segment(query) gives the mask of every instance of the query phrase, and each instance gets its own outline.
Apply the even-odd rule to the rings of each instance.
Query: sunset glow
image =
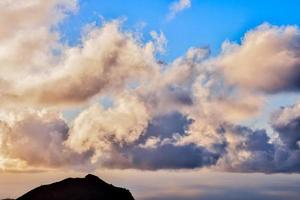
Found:
[[[249,199],[266,200],[299,200],[300,171],[300,16],[297,8],[300,3],[292,0],[268,2],[254,1],[186,0],[143,1],[99,0],[1,0],[0,6],[0,198],[17,197],[35,186],[70,176],[83,176],[87,173],[94,173],[108,180],[127,187],[132,190],[136,199],[147,200],[217,200],[221,199],[234,200],[246,198],[242,193],[248,194]],[[144,179],[148,183],[139,185]]]

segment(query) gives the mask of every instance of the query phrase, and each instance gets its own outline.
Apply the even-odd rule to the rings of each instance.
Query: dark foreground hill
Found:
[[[59,182],[48,185],[44,185],[37,188],[25,194],[16,200],[135,200],[129,191],[129,190],[117,187],[114,186],[105,182],[96,176],[92,175],[88,175],[84,178],[69,178]]]

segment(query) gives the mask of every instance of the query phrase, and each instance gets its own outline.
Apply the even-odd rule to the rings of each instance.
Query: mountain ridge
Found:
[[[128,189],[117,187],[102,180],[98,177],[89,173],[88,175],[83,178],[67,178],[61,181],[45,185],[40,186],[26,193],[20,197],[15,200],[64,200],[68,199],[77,200],[111,200],[115,199],[122,200],[134,200],[133,196]]]

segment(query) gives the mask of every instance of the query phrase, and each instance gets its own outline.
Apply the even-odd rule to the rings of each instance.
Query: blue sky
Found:
[[[108,21],[118,19],[125,19],[122,28],[132,31],[137,31],[142,34],[142,38],[145,42],[151,39],[150,32],[155,31],[164,33],[167,40],[166,53],[158,55],[158,59],[162,60],[166,62],[171,62],[178,57],[184,55],[189,48],[194,47],[208,47],[213,55],[217,55],[220,51],[222,43],[227,40],[239,43],[246,32],[264,23],[268,23],[279,26],[286,25],[300,25],[300,19],[299,8],[300,2],[296,0],[281,1],[281,0],[264,1],[256,0],[247,1],[241,0],[193,0],[191,7],[184,10],[179,13],[171,20],[167,19],[170,7],[174,1],[172,0],[158,0],[154,1],[138,0],[127,0],[126,3],[122,0],[79,0],[80,9],[61,23],[59,27],[63,37],[63,41],[73,45],[77,45],[80,41],[82,30],[87,24],[95,23],[101,27],[103,20]],[[260,116],[247,122],[252,126],[258,128],[268,128],[270,114],[274,109],[293,104],[299,100],[299,95],[297,94],[288,94],[271,95],[267,101],[264,113]],[[66,112],[66,117],[72,119],[78,114],[78,110]]]
[[[267,1],[253,0],[249,1],[239,0],[193,0],[191,8],[182,11],[172,20],[167,20],[166,16],[168,15],[170,4],[174,1],[170,0],[157,0],[153,1],[149,0],[112,0],[79,0],[80,8],[77,13],[61,24],[61,30],[64,34],[64,39],[72,44],[76,43],[80,37],[81,28],[88,23],[96,22],[101,23],[100,16],[107,20],[112,20],[118,18],[125,18],[124,28],[134,30],[140,27],[144,23],[144,28],[139,30],[143,31],[143,36],[147,41],[150,37],[150,30],[161,31],[165,34],[168,41],[167,52],[162,58],[168,62],[185,53],[187,49],[193,46],[202,47],[209,47],[213,54],[217,53],[220,49],[221,44],[226,40],[235,41],[239,41],[245,32],[265,22],[275,25],[299,25],[300,21],[299,6],[299,1],[295,0],[289,0],[285,1],[277,0]]]

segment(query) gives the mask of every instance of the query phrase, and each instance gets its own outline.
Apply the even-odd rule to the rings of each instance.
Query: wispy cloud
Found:
[[[168,20],[172,20],[178,13],[186,9],[191,7],[192,3],[191,0],[179,0],[179,1],[172,3],[169,9],[169,13],[167,17]]]

